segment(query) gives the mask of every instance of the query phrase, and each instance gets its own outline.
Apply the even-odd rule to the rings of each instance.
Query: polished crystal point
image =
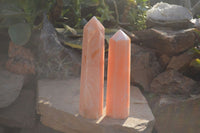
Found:
[[[99,118],[102,114],[103,110],[103,94],[104,80],[104,28],[102,24],[95,18],[97,17],[94,17],[85,25],[83,33],[82,56],[81,74],[80,95],[80,102],[79,111],[80,115],[86,118],[95,119]]]
[[[112,37],[111,39],[117,41],[124,40],[128,40],[129,42],[130,38],[121,30],[118,30]]]
[[[131,45],[129,37],[122,31],[120,29],[118,32],[114,34],[112,38],[109,41],[109,46],[108,67],[107,86],[106,107],[106,113],[109,117],[117,119],[123,119],[129,116],[130,100],[130,67],[131,49]]]

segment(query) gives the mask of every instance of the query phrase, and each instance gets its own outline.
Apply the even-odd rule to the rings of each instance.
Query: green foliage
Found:
[[[190,66],[197,68],[200,68],[200,59],[198,58],[194,59],[190,64]]]
[[[3,20],[12,18],[13,20],[16,19],[17,19],[17,22],[20,18],[20,20],[28,23],[32,26],[34,23],[36,17],[41,14],[45,11],[48,11],[50,8],[50,4],[51,6],[52,2],[49,3],[49,0],[14,0],[16,1],[10,0],[1,0],[0,5],[0,18],[3,19]],[[0,23],[1,26],[3,24],[1,23]]]
[[[195,48],[190,49],[190,52],[188,53],[196,55],[200,55],[200,50],[194,47]]]
[[[195,59],[190,62],[190,66],[200,70],[200,30],[198,29],[194,29],[194,31],[196,34],[197,38],[195,42],[195,47],[191,49],[190,49],[189,53],[190,51],[190,55],[191,53],[192,55]]]
[[[61,22],[73,27],[78,28],[82,28],[85,23],[93,16],[96,16],[102,23],[106,22],[112,26],[120,23],[119,19],[126,18],[131,25],[129,29],[132,30],[141,30],[146,28],[145,22],[146,18],[146,11],[149,7],[149,0],[92,0],[63,0],[64,8],[61,15],[63,18],[67,18],[67,23],[64,22]],[[5,27],[9,29],[9,34],[11,39],[14,43],[22,45],[26,43],[29,38],[31,33],[30,29],[32,30],[36,23],[37,18],[44,12],[48,13],[50,9],[56,2],[56,0],[0,0],[0,28],[5,28]],[[21,34],[20,31],[24,31],[24,33],[29,33],[26,35]],[[120,8],[124,6],[123,10],[119,10],[116,8]],[[120,3],[124,3],[121,6]],[[23,30],[18,30],[21,28]],[[118,5],[115,3],[119,3]],[[69,23],[73,25],[67,24]]]
[[[70,20],[68,21],[73,21],[73,25],[69,25],[72,26],[74,25],[75,28],[81,28],[85,22],[85,20],[92,17],[92,16],[96,16],[101,22],[108,21],[115,18],[112,15],[113,11],[109,10],[109,6],[105,4],[104,0],[63,0],[64,4],[64,9],[61,16],[66,17]],[[88,10],[91,10],[90,7],[94,7],[96,8],[95,11],[89,12],[86,16],[82,15],[82,11],[83,7],[84,9],[88,8]]]
[[[192,55],[195,59],[192,60],[189,65],[190,66],[200,70],[200,49],[197,47],[199,46],[195,47],[190,50],[190,54],[192,54],[191,57]]]
[[[14,44],[19,45],[23,45],[27,43],[28,42],[31,35],[31,29],[29,24],[25,23],[16,23],[18,24],[11,25],[8,30],[9,35]]]
[[[127,7],[128,5],[128,19],[132,26],[133,25],[134,25],[136,29],[137,30],[141,30],[146,28],[146,11],[149,9],[150,5],[148,0],[127,0],[128,4]]]
[[[113,19],[114,19],[113,15],[112,17],[113,11],[110,11],[108,6],[107,5],[103,5],[105,6],[102,6],[98,8],[97,9],[97,10],[100,15],[101,16],[97,17],[101,22],[103,22],[107,20],[108,21],[112,20]]]
[[[36,17],[40,15],[44,12],[48,12],[52,3],[55,1],[53,0],[0,0],[0,28],[8,28],[10,37],[13,42],[20,45],[23,45],[28,42],[29,39],[31,34],[31,29],[34,25],[35,19],[36,21]]]
[[[68,20],[68,24],[72,27],[78,28],[82,28],[82,24],[83,20],[89,20],[92,16],[96,16],[102,23],[107,22],[111,22],[111,27],[114,21],[116,23],[114,24],[119,24],[120,19],[126,18],[126,19],[130,25],[131,25],[129,29],[132,30],[141,30],[146,28],[146,12],[149,7],[150,3],[149,0],[63,0],[64,2],[64,9],[62,13],[62,17],[67,17]],[[91,10],[94,6],[95,10]],[[86,11],[82,9],[87,9]],[[88,13],[87,14],[87,15],[84,14]]]
[[[61,14],[62,17],[66,17],[66,16],[68,17],[69,16],[71,20],[72,20],[74,25],[72,26],[76,27],[80,27],[79,26],[81,22],[81,1],[83,0],[63,0],[64,6],[64,8]]]

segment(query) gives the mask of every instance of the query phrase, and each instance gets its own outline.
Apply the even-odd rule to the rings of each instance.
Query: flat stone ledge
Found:
[[[22,128],[30,128],[34,126],[35,124],[36,115],[35,110],[36,112],[35,103],[36,105],[35,95],[35,91],[30,89],[25,89],[23,88],[20,93],[19,97],[17,98],[15,102],[14,102],[9,106],[5,108],[1,108],[0,111],[0,124],[4,125],[4,126]]]
[[[0,133],[4,133],[4,131],[3,127],[0,126]]]
[[[80,79],[72,79],[67,81],[61,80],[42,80],[38,81],[38,94],[37,109],[37,113],[41,115],[41,122],[45,125],[59,131],[63,132],[78,133],[76,132],[87,133],[112,133],[116,132],[125,133],[151,133],[155,122],[155,120],[146,100],[140,91],[137,87],[131,87],[131,97],[130,114],[128,118],[123,120],[118,120],[109,118],[105,116],[105,107],[104,110],[104,115],[100,119],[96,120],[91,120],[83,118],[79,114],[79,97]]]
[[[39,122],[32,128],[25,128],[21,129],[20,133],[62,133],[58,131],[57,131],[43,125]]]
[[[185,98],[177,96],[175,97],[167,96],[165,97],[161,97],[158,101],[159,106],[156,106],[158,107],[154,109],[154,113],[156,118],[155,128],[157,131],[157,133],[198,133],[200,130],[200,119],[199,121],[200,115],[200,95],[193,96],[195,97],[185,99]]]
[[[0,108],[4,108],[9,106],[10,105],[16,100],[19,95],[23,85],[24,81],[24,76],[12,73],[6,70],[0,68]]]

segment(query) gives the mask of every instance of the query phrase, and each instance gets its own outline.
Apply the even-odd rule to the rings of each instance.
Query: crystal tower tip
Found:
[[[118,30],[112,37],[111,39],[116,41],[123,40],[130,40],[130,39],[122,30]]]
[[[98,19],[94,16],[93,16],[84,27],[84,30],[86,28],[87,29],[89,27],[93,27],[98,28],[104,30],[104,27]]]

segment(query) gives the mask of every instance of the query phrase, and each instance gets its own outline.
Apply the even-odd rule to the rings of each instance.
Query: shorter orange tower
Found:
[[[116,33],[115,33],[109,41],[109,45],[108,66],[107,87],[106,108],[106,113],[109,117],[117,119],[124,119],[129,116],[130,100],[130,67],[131,49],[131,45],[130,38],[121,30],[120,30]]]

